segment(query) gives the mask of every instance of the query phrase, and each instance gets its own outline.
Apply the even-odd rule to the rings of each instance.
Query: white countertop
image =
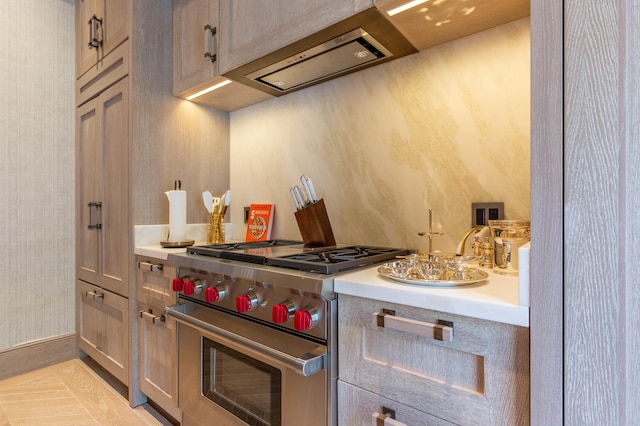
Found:
[[[500,275],[489,269],[484,269],[489,275],[488,279],[479,283],[455,287],[434,287],[402,283],[382,276],[377,271],[378,265],[342,275],[334,281],[334,291],[338,293],[401,304],[410,306],[483,319],[525,327],[529,327],[529,307],[519,305],[519,292],[518,277]]]
[[[186,253],[186,248],[165,248],[158,244],[157,245],[137,246],[134,251],[135,255],[147,256],[153,258],[163,260],[167,260],[168,254],[173,253]],[[195,245],[199,244],[200,245],[205,244],[205,242],[197,242]]]

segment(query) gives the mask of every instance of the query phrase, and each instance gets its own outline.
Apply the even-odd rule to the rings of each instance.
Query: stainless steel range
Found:
[[[183,412],[183,425],[195,424],[280,426],[307,425],[335,425],[337,421],[336,386],[337,376],[337,302],[333,287],[334,280],[340,273],[383,262],[408,252],[401,249],[357,246],[306,248],[298,241],[271,240],[265,242],[211,245],[190,247],[185,254],[169,254],[169,262],[178,266],[172,288],[179,293],[179,305],[167,309],[167,314],[179,322],[179,405]]]

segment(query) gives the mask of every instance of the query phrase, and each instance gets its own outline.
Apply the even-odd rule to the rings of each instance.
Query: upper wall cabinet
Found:
[[[173,14],[174,36],[174,58],[173,75],[174,81],[173,85],[175,94],[179,95],[197,85],[203,82],[218,76],[217,43],[217,33],[219,25],[219,17],[218,0],[175,0]]]
[[[266,3],[247,0],[174,0],[174,95],[188,99],[195,93],[232,80],[226,86],[192,100],[230,111],[276,96],[280,96],[319,83],[500,25],[529,16],[529,0],[445,0],[413,2],[406,0],[296,0],[296,7],[291,7],[289,0],[272,0]]]
[[[76,49],[76,77],[78,78],[94,66],[99,66],[104,57],[128,38],[128,33],[130,15],[127,8],[127,0],[76,0],[76,38],[78,45]]]
[[[249,0],[221,0],[220,9],[221,20],[225,25],[220,34],[220,74],[225,73],[306,37],[372,6],[372,0],[297,0],[293,8],[289,0],[273,0],[266,2],[257,2]]]
[[[174,56],[173,67],[173,91],[174,95],[225,110],[230,111],[270,98],[268,95],[236,83],[227,83],[228,80],[219,74],[220,55],[218,50],[220,29],[219,12],[219,0],[174,0],[173,21],[173,52]],[[204,93],[194,98],[192,96],[217,85],[225,85],[213,91]]]
[[[375,5],[383,14],[418,50],[422,50],[526,17],[530,15],[530,0],[510,0],[506,1],[484,0],[463,0],[423,1],[410,8],[402,8],[409,0],[375,0]]]

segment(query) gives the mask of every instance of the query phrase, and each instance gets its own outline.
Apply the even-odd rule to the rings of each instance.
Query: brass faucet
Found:
[[[477,226],[472,228],[464,235],[462,239],[459,243],[456,250],[456,255],[460,256],[464,254],[466,242],[469,236],[475,233],[477,233],[484,229],[486,226],[482,225],[481,226]]]

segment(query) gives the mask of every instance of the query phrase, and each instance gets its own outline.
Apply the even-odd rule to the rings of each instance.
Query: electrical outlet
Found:
[[[244,222],[245,224],[248,223],[249,214],[250,208],[249,206],[245,206],[244,209]]]
[[[472,203],[471,210],[472,223],[471,227],[488,225],[488,220],[500,220],[504,218],[504,202],[492,202],[490,203]]]

